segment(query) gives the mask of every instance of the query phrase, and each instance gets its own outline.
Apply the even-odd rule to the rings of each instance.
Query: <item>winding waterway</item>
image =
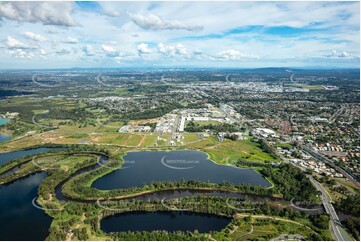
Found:
[[[0,240],[4,241],[15,240],[21,241],[22,240],[43,240],[47,237],[52,218],[48,216],[41,210],[36,208],[32,205],[32,201],[37,195],[38,187],[42,180],[47,176],[46,173],[38,173],[0,187]]]
[[[241,169],[233,167],[221,166],[215,164],[207,158],[206,154],[194,151],[183,151],[161,152],[130,152],[125,157],[126,162],[122,169],[117,170],[111,174],[97,180],[97,183],[103,179],[102,184],[107,187],[118,187],[122,181],[126,183],[125,187],[137,185],[142,185],[146,182],[163,180],[187,179],[209,181],[218,183],[226,180],[236,184],[251,183],[249,184],[268,186],[269,182],[263,178],[260,174],[249,169]],[[32,201],[37,195],[38,186],[47,174],[42,172],[18,180],[6,185],[0,186],[0,240],[45,240],[51,220],[43,211],[33,206]],[[126,231],[150,231],[157,230],[178,231],[192,231],[196,229],[200,232],[208,232],[212,230],[221,230],[230,222],[230,218],[219,216],[191,212],[169,211],[161,212],[128,212],[104,218],[101,222],[101,227],[105,232]],[[203,195],[227,197],[234,197],[243,200],[247,197],[254,201],[269,201],[288,202],[281,199],[263,196],[247,195],[241,193],[218,191],[183,189],[185,190],[173,190],[156,192],[142,195],[134,198],[146,201],[185,197],[193,197]],[[39,148],[35,149],[0,154],[0,164],[8,162],[25,156],[62,148]],[[64,183],[76,175],[98,168],[102,164],[106,164],[107,160],[106,156],[100,156],[100,163],[79,170],[58,185],[55,190],[56,196],[59,200],[69,200],[62,194],[61,189]],[[168,166],[182,168],[187,169],[173,169]],[[93,203],[96,201],[79,201]],[[20,227],[21,233],[18,232]]]

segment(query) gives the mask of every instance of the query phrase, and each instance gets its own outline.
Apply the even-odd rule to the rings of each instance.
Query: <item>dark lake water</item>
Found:
[[[3,142],[4,142],[11,139],[11,136],[2,134],[0,134],[0,143]]]
[[[259,185],[265,187],[272,185],[258,173],[250,169],[245,169],[229,166],[218,165],[208,159],[206,154],[201,152],[184,150],[186,151],[175,151],[167,152],[155,151],[129,152],[124,157],[125,163],[122,168],[117,170],[98,179],[92,185],[92,187],[103,190],[112,189],[127,188],[135,186],[142,186],[153,181],[176,181],[181,179],[190,180],[195,180],[216,183],[221,183],[225,181],[235,184],[246,184]]]
[[[26,155],[30,155],[47,152],[53,150],[60,150],[64,148],[35,148],[37,149],[24,150],[12,152],[4,153],[0,153],[0,165],[13,160],[22,158],[26,156]]]
[[[202,233],[205,233],[211,231],[219,231],[226,227],[230,222],[231,218],[213,215],[203,214],[199,213],[167,211],[168,212],[134,212],[119,214],[104,218],[101,222],[101,229],[106,232],[135,231],[145,231],[164,230],[172,232],[175,231],[192,231],[197,230]]]
[[[0,186],[0,240],[4,241],[9,240],[44,240],[47,236],[52,219],[44,213],[44,211],[36,208],[32,205],[32,201],[37,195],[38,186],[47,175],[44,173],[38,173],[12,183],[7,185]]]

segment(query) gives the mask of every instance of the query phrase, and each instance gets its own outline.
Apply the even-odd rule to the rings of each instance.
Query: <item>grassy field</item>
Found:
[[[188,143],[193,142],[198,140],[198,134],[190,133],[186,134],[182,134],[182,137],[184,137],[183,141],[184,143]]]
[[[232,141],[226,140],[222,142],[219,142],[213,146],[204,147],[204,151],[208,153],[211,159],[221,164],[231,164],[235,161],[240,159],[249,161],[262,162],[266,160],[269,161],[275,161],[275,159],[268,154],[263,151],[259,148],[259,144],[248,140]]]
[[[210,159],[220,164],[234,164],[234,161],[241,159],[249,161],[261,162],[266,161],[276,161],[269,154],[264,152],[259,148],[259,144],[246,140],[233,141],[229,140],[225,140],[221,142],[213,135],[201,139],[197,133],[182,133],[181,142],[177,142],[168,134],[159,135],[155,133],[117,133],[117,127],[121,126],[121,122],[113,122],[105,125],[101,124],[94,125],[89,125],[85,127],[81,127],[78,125],[62,125],[58,128],[40,134],[40,130],[34,135],[18,139],[5,142],[0,145],[0,151],[9,151],[21,149],[39,144],[53,143],[58,144],[98,144],[133,147],[153,147],[155,144],[160,147],[170,146],[172,140],[176,143],[175,148],[180,149],[184,148],[203,151],[209,154]]]

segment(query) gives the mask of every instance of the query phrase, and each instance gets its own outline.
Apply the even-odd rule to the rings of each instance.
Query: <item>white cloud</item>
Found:
[[[179,43],[173,46],[171,45],[167,45],[169,46],[162,44],[164,43],[160,43],[158,46],[158,52],[164,55],[170,56],[179,55],[186,55],[188,52],[186,48],[186,47]]]
[[[101,45],[103,51],[106,52],[111,53],[116,52],[116,49],[114,47],[107,45],[103,45],[105,44]]]
[[[181,55],[186,55],[187,53],[187,49],[181,44],[176,44],[175,48],[174,46],[175,50],[175,53]]]
[[[244,54],[237,50],[229,49],[231,50],[228,50],[220,52],[215,56],[212,56],[217,59],[228,60],[233,60],[250,59],[257,59],[260,57],[256,55],[252,55]]]
[[[9,54],[14,57],[17,58],[23,59],[28,58],[26,59],[31,59],[36,56],[30,51],[22,49],[12,49],[8,51],[8,55]]]
[[[142,43],[138,45],[138,54],[141,55],[146,54],[150,54],[152,52],[149,48],[147,44],[143,43]]]
[[[101,47],[103,51],[104,53],[105,51],[106,56],[111,57],[119,57],[120,55],[119,51],[118,51],[112,46],[103,44],[102,46],[101,44]]]
[[[24,49],[28,48],[25,44],[15,38],[11,36],[8,36],[6,39],[5,44],[9,47],[7,48],[14,49]]]
[[[347,53],[349,52],[343,51],[340,55],[339,57],[348,57],[351,56]]]
[[[33,41],[37,41],[42,42],[47,40],[48,39],[43,36],[39,34],[37,34],[30,32],[23,32],[22,35],[26,38]]]
[[[330,55],[326,55],[327,58],[336,59],[341,58],[348,59],[352,59],[356,57],[357,56],[352,55],[349,53],[345,51],[340,52],[340,53],[335,50],[333,50]]]
[[[92,61],[98,60],[105,66],[111,66],[117,57],[125,65],[143,65],[144,63],[158,65],[190,65],[236,66],[238,61],[247,60],[244,66],[281,65],[307,66],[319,65],[320,59],[324,61],[321,65],[359,66],[360,41],[359,2],[197,2],[175,2],[171,4],[164,2],[99,2],[100,7],[94,10],[80,7],[73,2],[60,3],[54,2],[0,2],[0,43],[3,47],[0,51],[0,66],[4,68],[14,65],[14,61],[7,61],[11,56],[8,51],[18,49],[32,52],[38,57],[40,49],[44,49],[49,60],[42,62],[24,61],[15,63],[16,67],[60,67],[69,65],[86,67]],[[24,35],[27,31],[48,38],[48,41],[38,42],[31,40]],[[58,27],[68,25],[59,17],[68,14],[75,28]],[[61,60],[54,58],[55,52],[65,53],[62,49],[70,50],[70,55],[64,55]],[[72,45],[62,42],[69,36],[79,41]],[[153,53],[143,54],[144,62],[140,62],[139,54],[147,52],[146,48]],[[61,9],[62,4],[73,7],[71,11]],[[203,31],[195,32],[194,26],[204,26]],[[27,54],[18,51],[12,55],[25,56]],[[43,24],[58,24],[55,26],[43,26]],[[147,48],[138,45],[148,43]],[[162,30],[155,33],[150,30]],[[130,55],[124,55],[125,49]],[[8,36],[14,38],[7,41]],[[93,49],[87,48],[89,44]]]
[[[40,2],[22,1],[20,2],[0,2],[0,18],[5,18],[11,20],[22,22],[38,23],[42,23],[45,25],[57,25],[70,27],[76,25],[71,15],[73,8],[73,2]]]
[[[141,28],[143,29],[150,30],[182,30],[195,31],[199,31],[203,29],[203,27],[198,25],[195,25],[187,24],[177,20],[169,20],[165,19],[153,14],[142,15],[140,14],[135,14],[129,13],[129,15],[132,21]]]
[[[74,44],[78,43],[78,39],[77,38],[69,37],[67,39],[63,41],[63,43]]]
[[[94,56],[94,52],[92,46],[88,45],[86,46],[82,49],[84,54],[87,56]]]

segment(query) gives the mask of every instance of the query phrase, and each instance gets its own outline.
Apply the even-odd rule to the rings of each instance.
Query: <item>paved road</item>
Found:
[[[334,237],[337,241],[349,241],[353,240],[342,227],[337,214],[331,202],[332,201],[329,195],[319,182],[316,181],[311,175],[307,175],[307,176],[316,188],[318,190],[321,192],[321,199],[325,208],[326,212],[330,215],[331,219],[331,231]]]
[[[359,182],[347,172],[340,167],[335,164],[330,160],[325,157],[319,153],[314,151],[310,148],[305,146],[302,146],[302,149],[306,152],[308,153],[316,159],[327,164],[332,167],[343,175],[353,183],[353,184],[359,188],[360,186]]]
[[[315,186],[317,190],[321,192],[321,199],[327,214],[329,214],[331,218],[331,232],[333,237],[338,241],[351,241],[355,239],[351,238],[348,234],[342,226],[338,216],[332,204],[331,205],[332,200],[331,197],[319,182],[318,182],[310,175],[306,175],[314,186]],[[295,164],[291,162],[286,158],[282,157],[285,162],[296,166]],[[303,171],[305,172],[306,170],[305,168],[297,166],[298,167]]]

